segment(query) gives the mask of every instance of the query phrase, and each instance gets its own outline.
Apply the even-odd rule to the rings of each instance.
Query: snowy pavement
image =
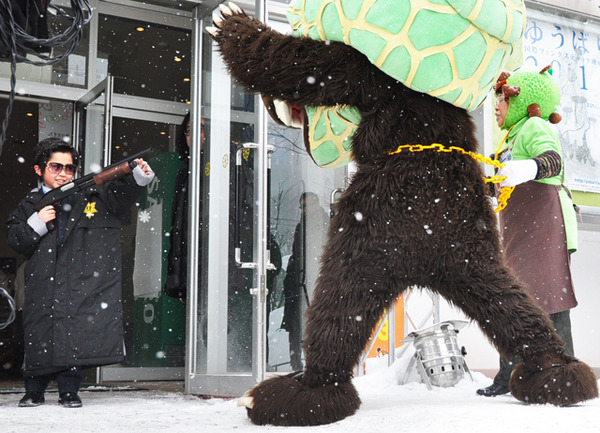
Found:
[[[600,431],[600,399],[568,407],[525,405],[508,395],[494,398],[486,398],[475,395],[476,389],[490,384],[492,380],[479,373],[474,373],[474,382],[467,377],[453,387],[428,390],[425,385],[414,380],[404,385],[396,385],[404,367],[398,363],[354,380],[362,400],[362,406],[354,416],[330,425],[314,427],[291,427],[255,426],[247,419],[245,409],[236,406],[236,400],[204,399],[179,393],[160,391],[111,391],[101,392],[81,391],[84,407],[77,409],[66,409],[57,405],[58,393],[46,393],[46,405],[33,408],[17,408],[21,394],[0,394],[0,433],[64,432],[90,433],[219,432],[330,432],[351,433],[358,432],[463,433],[526,432],[563,433],[567,432],[596,433]]]

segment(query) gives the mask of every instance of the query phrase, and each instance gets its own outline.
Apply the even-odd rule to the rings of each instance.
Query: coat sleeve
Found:
[[[145,187],[141,187],[137,185],[132,175],[128,173],[128,175],[110,183],[100,190],[101,196],[107,205],[110,212],[120,215],[125,214],[130,207],[141,194]]]
[[[533,158],[548,151],[554,151],[562,156],[562,150],[557,136],[548,122],[538,117],[534,117],[527,120],[519,134],[518,138],[522,141],[523,148],[528,158]]]
[[[30,258],[37,249],[41,240],[41,236],[28,224],[27,220],[34,212],[33,203],[26,199],[18,206],[18,208],[11,212],[4,225],[7,236],[8,245],[16,251]]]

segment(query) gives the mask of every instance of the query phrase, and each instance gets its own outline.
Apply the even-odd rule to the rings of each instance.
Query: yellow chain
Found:
[[[394,151],[389,151],[389,155],[401,153],[404,149],[410,152],[418,152],[430,149],[432,149],[438,152],[444,152],[448,153],[454,151],[467,155],[480,162],[499,168],[505,167],[505,163],[500,163],[497,159],[498,149],[496,152],[496,160],[471,151],[467,151],[459,147],[454,146],[446,147],[439,143],[435,143],[428,145],[423,145],[419,144],[411,145],[401,145]],[[506,187],[502,187],[501,192],[498,198],[498,206],[494,211],[497,213],[506,207],[509,198],[515,187]],[[504,176],[492,176],[483,178],[486,183],[499,183],[507,178]],[[507,135],[500,145],[502,145],[506,139]]]
[[[497,213],[504,209],[506,207],[508,199],[509,199],[515,187],[513,186],[505,186],[501,188],[501,190],[500,194],[498,198],[498,205],[496,209],[494,211]]]
[[[501,190],[498,199],[498,206],[494,211],[497,213],[504,209],[507,205],[507,202],[515,188],[514,186],[505,186],[501,188]],[[506,134],[498,146],[496,150],[494,155],[494,159],[499,163],[498,158],[499,152],[501,148],[507,139],[510,133],[514,126],[513,124],[508,130]],[[502,167],[506,164],[502,163],[500,167]],[[507,177],[503,177],[499,180],[503,180]]]

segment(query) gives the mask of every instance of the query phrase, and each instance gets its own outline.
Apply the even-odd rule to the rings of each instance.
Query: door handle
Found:
[[[332,219],[334,215],[334,211],[333,209],[334,205],[338,198],[338,194],[339,196],[345,190],[342,188],[336,188],[331,191],[330,196],[330,219]]]
[[[270,219],[271,211],[271,156],[275,149],[273,145],[267,145],[267,195],[266,199],[267,203],[267,210],[266,233],[267,237],[266,242],[267,249],[266,262],[266,266],[265,264],[267,270],[276,270],[275,264],[271,263],[270,253],[272,244],[271,231],[271,217]]]
[[[242,174],[241,172],[243,151],[247,149],[257,149],[258,143],[244,143],[236,152],[235,190],[235,205],[234,238],[234,257],[236,265],[245,269],[254,269],[259,265],[255,262],[243,262],[241,258],[242,250],[242,244],[240,231],[240,227],[242,219]],[[276,270],[275,266],[270,260],[271,239],[270,232],[270,207],[271,175],[271,155],[275,149],[273,145],[267,145],[268,156],[267,179],[267,216],[267,257],[266,270]]]
[[[242,219],[242,175],[241,171],[242,163],[242,154],[245,149],[256,149],[259,145],[256,143],[244,143],[236,152],[235,190],[235,204],[234,239],[234,256],[236,265],[241,268],[246,269],[254,269],[259,265],[255,262],[243,262],[241,258],[242,244],[241,240],[240,227]]]

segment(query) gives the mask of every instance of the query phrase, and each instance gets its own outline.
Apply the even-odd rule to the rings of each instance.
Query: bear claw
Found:
[[[232,11],[237,14],[242,14],[243,12],[243,10],[236,4],[232,2],[229,2],[228,4],[231,11]]]
[[[218,28],[211,26],[204,27],[208,33],[214,37],[216,37],[219,35],[220,31]]]
[[[216,12],[213,12],[212,17],[213,23],[218,26],[220,26],[223,21],[223,17],[222,19]]]
[[[241,407],[245,407],[249,409],[252,409],[254,405],[254,401],[253,397],[250,396],[250,391],[246,391],[243,395],[243,396],[239,398],[237,402],[237,406]]]
[[[220,4],[219,6],[219,10],[220,10],[224,17],[229,17],[233,15],[233,13],[230,8],[223,4]]]

